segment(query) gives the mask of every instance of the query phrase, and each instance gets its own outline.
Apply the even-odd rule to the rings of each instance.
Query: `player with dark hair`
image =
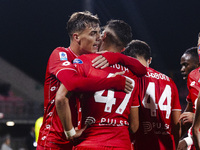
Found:
[[[137,83],[137,77],[131,73],[131,72],[126,66],[129,66],[131,69],[131,60],[135,59],[119,53],[124,49],[124,46],[132,39],[131,29],[129,25],[123,21],[119,20],[110,20],[104,28],[101,39],[102,41],[100,48],[100,50],[107,50],[110,52],[102,54],[106,58],[111,56],[106,55],[109,53],[113,55],[113,59],[120,58],[125,66],[117,64],[108,67],[104,69],[95,69],[92,65],[91,61],[97,56],[97,54],[83,55],[75,59],[74,63],[78,70],[80,74],[86,77],[98,77],[98,76],[110,78],[115,72],[124,71],[124,75],[130,77],[128,78],[132,81],[133,89],[129,94],[122,92],[114,90],[104,90],[96,92],[92,92],[82,93],[81,99],[82,117],[82,126],[89,122],[91,123],[78,140],[78,145],[76,145],[74,149],[92,149],[122,149],[126,150],[131,149],[131,145],[128,128],[129,128],[128,116],[131,115],[130,126],[131,131],[135,133],[139,125],[138,110],[139,103],[137,97],[138,92]],[[65,97],[66,92],[60,92],[62,88],[58,90],[57,96],[61,97],[61,96]]]
[[[195,69],[199,67],[199,60],[197,51],[197,47],[192,47],[188,49],[183,53],[183,56],[182,54],[180,62],[181,66],[181,74],[183,75],[183,79],[187,81],[187,77],[190,72]]]
[[[67,27],[70,38],[70,47],[66,48],[60,47],[56,48],[52,53],[49,59],[46,71],[45,83],[44,88],[44,110],[43,123],[41,127],[39,136],[37,149],[72,149],[72,144],[68,140],[68,134],[73,135],[75,134],[75,130],[72,126],[68,128],[64,128],[66,123],[71,123],[66,121],[68,116],[66,114],[73,113],[73,123],[76,127],[78,123],[77,121],[79,106],[76,95],[71,95],[70,101],[62,101],[55,99],[56,93],[61,83],[70,91],[94,91],[101,90],[107,88],[113,88],[119,90],[123,90],[127,92],[131,91],[131,85],[125,77],[118,75],[112,78],[107,79],[105,78],[85,78],[80,76],[77,72],[75,67],[71,63],[75,58],[83,54],[93,53],[98,50],[99,42],[99,21],[98,17],[91,14],[89,11],[84,12],[76,12],[72,14],[68,22]],[[145,68],[143,69],[138,69],[145,72]],[[106,60],[101,63],[105,64]]]
[[[55,101],[55,96],[61,82],[70,90],[82,90],[93,91],[101,89],[115,87],[119,90],[125,89],[125,78],[120,76],[104,80],[100,79],[88,79],[78,76],[75,68],[69,67],[74,58],[80,55],[87,53],[95,52],[98,50],[99,40],[99,21],[98,17],[93,15],[89,12],[75,12],[69,19],[67,27],[70,38],[70,47],[67,48],[59,47],[54,50],[51,55],[48,62],[46,73],[44,89],[44,110],[43,123],[41,127],[39,136],[37,149],[71,149],[72,145],[67,139],[62,125],[60,116],[66,113],[65,111],[68,111],[65,106],[66,103],[60,103],[59,101]],[[77,118],[76,120],[77,113],[75,108],[76,104],[75,96],[72,96],[70,99],[71,110],[74,115],[73,123],[77,126]],[[119,82],[115,84],[117,80]]]
[[[177,143],[178,145],[180,126],[179,119],[181,112],[181,108],[179,100],[178,91],[176,86],[172,79],[165,75],[149,67],[151,60],[151,50],[148,44],[142,41],[138,40],[132,40],[128,45],[125,51],[127,55],[137,58],[141,63],[147,67],[147,75],[139,79],[139,102],[140,100],[139,117],[140,125],[138,130],[135,135],[133,141],[135,150],[147,150],[145,149],[152,150],[172,150],[176,149]]]

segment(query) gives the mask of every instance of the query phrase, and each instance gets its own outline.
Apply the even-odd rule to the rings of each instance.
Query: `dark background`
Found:
[[[200,30],[200,0],[145,0],[62,0],[0,0],[0,57],[21,70],[32,78],[43,84],[44,80],[46,67],[49,56],[54,49],[59,46],[68,47],[69,45],[69,38],[66,29],[66,23],[72,13],[76,11],[81,11],[88,10],[98,15],[101,21],[101,25],[105,25],[108,20],[113,19],[119,19],[123,20],[131,25],[133,32],[133,39],[138,39],[146,41],[152,49],[152,53],[153,59],[151,67],[166,74],[174,79],[179,91],[181,103],[185,105],[185,98],[187,94],[187,89],[185,84],[180,75],[180,58],[184,51],[189,48],[197,45],[197,37]],[[23,134],[17,125],[13,130],[17,135]],[[28,127],[20,126],[27,133],[30,129],[29,125]],[[4,133],[3,128],[2,127],[1,134]],[[4,131],[11,130],[12,129],[8,129]]]
[[[181,55],[186,49],[197,45],[197,36],[200,31],[200,0],[191,1],[180,0],[182,1],[169,0],[157,0],[153,1],[145,0],[140,1],[138,0],[62,0],[0,0],[0,56],[30,76],[43,84],[48,57],[55,48],[59,46],[69,47],[69,40],[66,29],[66,23],[72,13],[76,11],[90,10],[93,13],[98,15],[101,21],[101,25],[105,25],[106,22],[111,19],[121,19],[130,24],[133,30],[133,38],[143,40],[147,42],[151,46],[153,57],[152,67],[167,74],[168,75],[179,72],[180,68],[179,60]]]

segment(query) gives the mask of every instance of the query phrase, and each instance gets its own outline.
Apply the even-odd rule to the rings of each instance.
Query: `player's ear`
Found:
[[[79,35],[78,33],[74,33],[73,36],[73,40],[75,40],[78,44],[80,40]]]
[[[106,34],[108,33],[104,32],[102,38],[102,40],[106,40],[105,39],[107,35]]]
[[[152,61],[152,57],[151,56],[148,60],[148,65],[150,65]]]

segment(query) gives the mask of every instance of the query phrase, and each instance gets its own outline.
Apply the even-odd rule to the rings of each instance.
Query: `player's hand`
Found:
[[[188,148],[186,141],[183,139],[179,141],[178,145],[177,150],[187,150],[187,146]]]
[[[83,128],[79,129],[76,127],[75,128],[76,134],[74,136],[70,137],[69,136],[69,140],[73,140],[81,136],[83,132],[88,126],[89,125],[85,125]]]
[[[186,125],[184,124],[188,123],[192,124],[194,120],[194,116],[195,114],[191,112],[185,112],[181,114],[179,120],[181,120],[183,125]]]
[[[130,79],[126,78],[125,87],[124,92],[128,93],[132,91],[133,87],[132,85],[132,81]],[[118,75],[122,75],[126,72],[124,71],[120,72],[117,72],[113,75],[110,77],[114,77]]]
[[[100,55],[98,56],[94,59],[92,61],[93,64],[92,65],[93,67],[98,68],[99,68],[103,69],[109,66],[109,64],[107,60],[104,56]]]
[[[132,81],[130,79],[126,78],[125,87],[124,92],[128,93],[132,91],[133,87],[132,85]],[[114,77],[118,75],[122,75],[126,72],[124,71],[120,72],[116,72],[113,76],[110,77]]]
[[[125,89],[123,90],[127,93],[131,92],[133,88],[132,83],[132,81],[130,79],[126,78]]]

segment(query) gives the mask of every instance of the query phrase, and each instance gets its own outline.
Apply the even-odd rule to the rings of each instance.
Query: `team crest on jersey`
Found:
[[[59,52],[60,60],[63,61],[67,61],[68,59],[67,58],[67,54],[64,52]]]
[[[77,58],[73,60],[73,63],[79,64],[83,64],[83,61],[80,59]]]

